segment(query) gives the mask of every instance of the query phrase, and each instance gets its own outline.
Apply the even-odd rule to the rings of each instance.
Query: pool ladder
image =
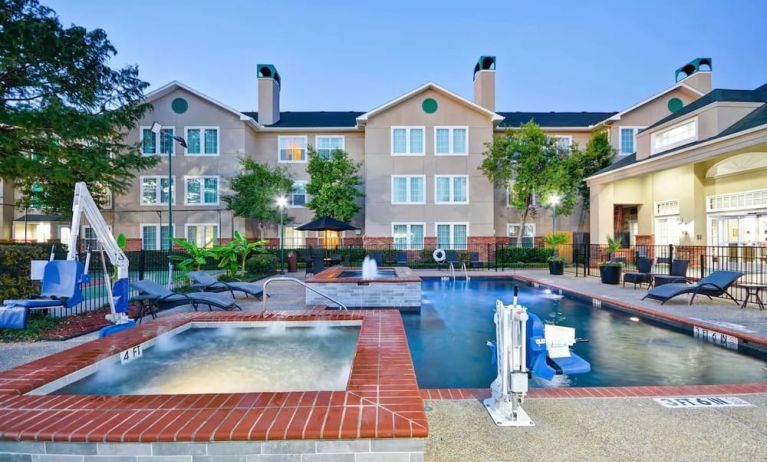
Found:
[[[317,290],[299,279],[291,277],[274,277],[265,281],[262,290],[263,290],[262,303],[262,311],[266,311],[266,305],[268,296],[267,293],[267,286],[273,281],[294,282],[330,301],[336,304],[342,310],[348,310],[347,306],[339,301],[322,292]]]
[[[457,281],[456,280],[456,276],[455,267],[452,261],[449,263],[451,275],[453,282]],[[468,274],[467,267],[465,262],[462,262],[462,270],[464,274],[466,280],[468,281],[470,278]]]

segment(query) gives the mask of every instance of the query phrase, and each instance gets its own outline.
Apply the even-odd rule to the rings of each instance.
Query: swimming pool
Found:
[[[588,338],[591,342],[575,344],[573,350],[593,365],[590,373],[566,378],[550,383],[533,380],[530,386],[611,386],[751,383],[767,380],[767,362],[694,339],[689,335],[640,321],[632,321],[629,315],[607,309],[594,308],[591,304],[568,298],[554,300],[543,298],[543,291],[508,279],[474,279],[469,280],[447,281],[424,279],[422,285],[423,300],[420,314],[402,314],[419,385],[423,388],[487,388],[496,375],[496,367],[490,363],[491,353],[485,342],[496,338],[493,315],[496,298],[510,304],[514,284],[520,285],[520,302],[544,321],[575,328],[577,337]]]

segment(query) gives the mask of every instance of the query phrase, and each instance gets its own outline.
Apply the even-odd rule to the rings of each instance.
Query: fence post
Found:
[[[668,267],[669,275],[672,275],[672,265],[674,258],[674,248],[673,244],[669,244],[668,247],[669,253],[668,251],[669,259],[669,263]]]
[[[704,253],[701,253],[700,258],[700,278],[703,278],[705,273],[705,257]]]
[[[139,280],[144,280],[145,278],[145,252],[142,248],[142,250],[139,250],[139,269],[138,267],[139,273]]]

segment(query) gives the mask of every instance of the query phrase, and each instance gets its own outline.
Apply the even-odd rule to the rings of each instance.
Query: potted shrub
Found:
[[[562,275],[564,270],[564,258],[558,255],[558,247],[567,243],[568,241],[568,235],[563,232],[554,232],[544,237],[543,240],[545,247],[553,250],[553,254],[547,258],[550,275]]]
[[[611,284],[616,285],[620,283],[620,281],[623,263],[613,259],[616,252],[621,248],[623,243],[620,238],[610,238],[608,235],[607,239],[608,241],[607,248],[609,260],[607,262],[599,264],[601,282],[605,284]]]

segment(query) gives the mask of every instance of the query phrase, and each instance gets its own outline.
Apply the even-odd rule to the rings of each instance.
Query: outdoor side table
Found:
[[[753,296],[761,311],[765,309],[763,302],[759,294],[761,290],[767,289],[767,284],[747,283],[743,283],[738,285],[746,290],[746,296],[741,306],[741,309],[744,309],[752,296]]]
[[[660,286],[665,284],[674,283],[682,283],[686,282],[686,278],[682,276],[678,276],[658,274],[653,274],[653,283],[654,287]]]

